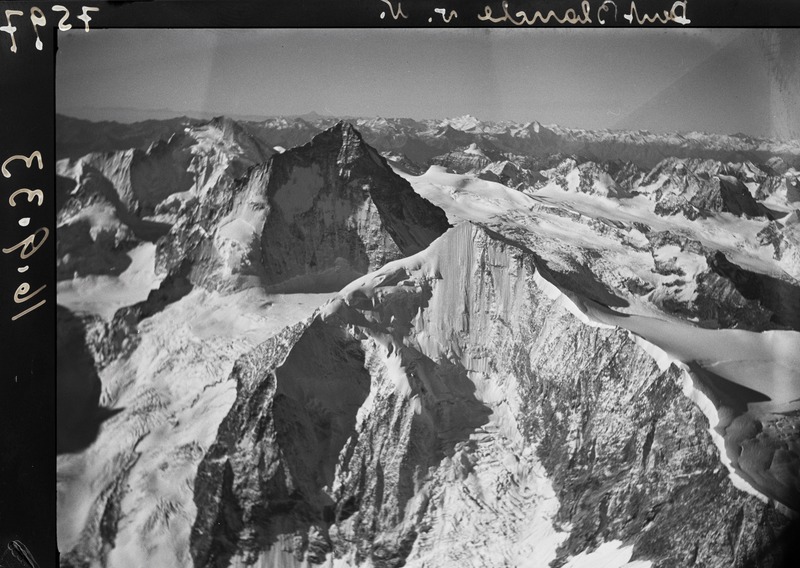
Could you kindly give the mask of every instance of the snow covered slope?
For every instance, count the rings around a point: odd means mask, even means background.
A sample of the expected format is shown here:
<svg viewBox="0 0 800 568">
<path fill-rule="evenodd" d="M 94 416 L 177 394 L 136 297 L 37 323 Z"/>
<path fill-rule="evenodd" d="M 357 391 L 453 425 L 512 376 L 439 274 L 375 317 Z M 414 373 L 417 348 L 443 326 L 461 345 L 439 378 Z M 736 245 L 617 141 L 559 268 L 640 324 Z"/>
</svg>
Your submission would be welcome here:
<svg viewBox="0 0 800 568">
<path fill-rule="evenodd" d="M 720 566 L 744 560 L 762 546 L 759 533 L 745 530 L 735 550 L 725 548 L 726 534 L 765 522 L 779 531 L 788 522 L 774 508 L 735 488 L 718 460 L 704 414 L 682 391 L 683 372 L 673 364 L 663 370 L 626 330 L 580 322 L 564 294 L 551 295 L 538 279 L 537 258 L 467 222 L 447 233 L 422 254 L 390 264 L 346 287 L 311 320 L 287 331 L 242 359 L 235 373 L 238 394 L 199 470 L 194 490 L 198 511 L 191 538 L 194 566 L 240 565 L 295 566 L 303 562 L 385 566 L 546 566 L 552 561 L 589 553 L 604 542 L 626 541 L 634 557 L 678 564 L 691 556 L 707 565 Z"/>
<path fill-rule="evenodd" d="M 346 124 L 327 116 L 244 123 L 223 118 L 109 130 L 116 146 L 82 155 L 86 133 L 109 125 L 72 124 L 59 166 L 59 348 L 76 358 L 59 357 L 58 537 L 63 566 L 285 567 L 516 566 L 714 567 L 779 566 L 791 553 L 790 529 L 800 505 L 800 260 L 797 144 L 721 136 L 578 131 L 538 124 L 488 123 L 469 116 L 446 120 L 358 119 Z"/>
</svg>

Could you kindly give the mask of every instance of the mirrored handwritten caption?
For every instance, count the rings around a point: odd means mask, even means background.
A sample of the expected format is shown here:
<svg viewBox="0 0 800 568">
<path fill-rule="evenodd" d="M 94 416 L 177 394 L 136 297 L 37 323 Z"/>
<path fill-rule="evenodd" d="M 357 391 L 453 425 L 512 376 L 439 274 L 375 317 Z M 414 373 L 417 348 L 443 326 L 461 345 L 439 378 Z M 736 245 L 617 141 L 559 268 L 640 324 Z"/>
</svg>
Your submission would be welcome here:
<svg viewBox="0 0 800 568">
<path fill-rule="evenodd" d="M 692 22 L 686 15 L 688 0 L 675 0 L 669 8 L 652 12 L 640 12 L 635 0 L 631 0 L 628 6 L 628 13 L 623 12 L 625 0 L 618 0 L 619 6 L 615 0 L 596 0 L 597 7 L 593 9 L 593 3 L 588 0 L 580 1 L 579 8 L 571 7 L 560 13 L 550 9 L 543 14 L 540 10 L 518 9 L 512 8 L 508 0 L 504 0 L 498 5 L 485 4 L 483 14 L 477 14 L 477 19 L 482 25 L 506 23 L 514 26 L 555 25 L 585 25 L 617 23 L 619 14 L 631 25 L 673 24 L 688 25 Z M 383 21 L 388 15 L 393 21 L 408 20 L 410 15 L 405 12 L 402 3 L 398 0 L 379 0 L 383 5 L 380 17 Z M 458 13 L 455 9 L 441 7 L 432 9 L 441 19 L 434 16 L 427 17 L 428 23 L 457 23 Z M 524 7 L 525 0 L 514 2 Z M 591 18 L 593 13 L 596 19 Z"/>
<path fill-rule="evenodd" d="M 24 274 L 30 267 L 29 260 L 41 247 L 49 236 L 49 229 L 41 226 L 16 244 L 2 249 L 3 254 L 18 254 L 21 265 L 17 268 L 18 274 Z M 19 207 L 20 216 L 18 223 L 20 227 L 29 227 L 32 218 L 28 215 L 31 207 L 41 207 L 44 201 L 44 195 L 41 189 L 32 189 L 21 187 L 12 192 L 8 198 L 9 205 L 14 208 Z M 14 303 L 18 305 L 21 311 L 10 318 L 14 322 L 44 305 L 47 301 L 43 298 L 37 302 L 37 296 L 47 287 L 44 284 L 32 291 L 32 285 L 28 282 L 22 282 L 16 289 L 13 295 Z M 23 168 L 30 169 L 34 166 L 43 171 L 43 161 L 40 151 L 35 151 L 29 155 L 14 155 L 6 159 L 0 167 L 0 172 L 4 178 L 11 179 L 16 168 Z"/>
<path fill-rule="evenodd" d="M 43 50 L 43 44 L 39 34 L 39 29 L 47 25 L 47 18 L 43 10 L 36 6 L 32 6 L 29 12 L 29 23 L 22 19 L 26 15 L 22 10 L 6 9 L 4 13 L 6 25 L 0 26 L 0 32 L 4 32 L 10 35 L 11 40 L 10 51 L 17 54 L 18 49 L 16 39 L 17 25 L 31 25 L 35 35 L 35 46 L 37 50 Z M 62 14 L 57 24 L 59 31 L 69 31 L 73 26 L 69 21 L 71 16 L 68 8 L 62 5 L 56 4 L 49 9 L 57 15 Z M 74 18 L 82 21 L 86 32 L 90 31 L 89 23 L 92 19 L 89 12 L 99 12 L 99 8 L 90 6 L 82 6 L 82 12 Z"/>
</svg>

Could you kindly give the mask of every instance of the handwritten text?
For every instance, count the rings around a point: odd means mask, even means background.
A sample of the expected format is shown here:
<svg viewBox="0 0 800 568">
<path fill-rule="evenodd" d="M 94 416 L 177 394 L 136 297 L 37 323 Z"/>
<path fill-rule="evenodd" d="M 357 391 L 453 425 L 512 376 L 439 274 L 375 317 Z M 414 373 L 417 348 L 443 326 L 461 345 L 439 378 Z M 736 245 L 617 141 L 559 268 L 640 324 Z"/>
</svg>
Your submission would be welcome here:
<svg viewBox="0 0 800 568">
<path fill-rule="evenodd" d="M 18 49 L 16 39 L 16 33 L 18 29 L 15 23 L 19 23 L 19 18 L 24 17 L 25 13 L 21 10 L 9 9 L 5 9 L 5 18 L 6 24 L 0 27 L 0 31 L 9 34 L 11 41 L 10 51 L 17 54 Z M 35 43 L 35 48 L 40 51 L 43 50 L 43 44 L 39 34 L 39 29 L 47 25 L 47 19 L 45 14 L 38 6 L 32 6 L 29 11 L 29 19 L 36 38 Z M 69 9 L 62 5 L 55 4 L 51 7 L 51 11 L 58 14 L 63 13 L 57 25 L 60 31 L 69 31 L 73 26 L 68 22 L 70 15 Z M 91 12 L 98 12 L 100 8 L 89 6 L 82 6 L 82 10 L 81 14 L 76 16 L 76 19 L 82 21 L 86 32 L 90 31 L 89 22 L 93 20 L 90 15 Z"/>
<path fill-rule="evenodd" d="M 40 227 L 23 239 L 11 246 L 2 249 L 2 253 L 6 254 L 17 253 L 21 261 L 26 261 L 34 255 L 43 245 L 49 237 L 50 232 L 47 227 Z M 41 207 L 44 201 L 44 195 L 41 189 L 17 188 L 8 198 L 9 205 L 14 208 L 31 204 L 37 207 Z M 40 151 L 35 151 L 28 155 L 14 155 L 6 159 L 0 167 L 0 172 L 4 178 L 11 179 L 13 174 L 10 166 L 16 162 L 21 161 L 26 169 L 31 169 L 35 163 L 39 170 L 43 170 L 43 161 Z M 26 304 L 35 299 L 37 295 L 45 289 L 45 284 L 33 290 L 29 282 L 22 282 L 16 289 L 13 295 L 14 304 Z M 14 321 L 30 313 L 45 304 L 47 300 L 43 299 L 29 306 L 10 318 Z M 27 227 L 32 219 L 26 213 L 22 213 L 18 223 L 20 227 Z M 16 269 L 21 275 L 29 270 L 28 262 Z M 19 201 L 18 196 L 26 198 Z"/>
</svg>

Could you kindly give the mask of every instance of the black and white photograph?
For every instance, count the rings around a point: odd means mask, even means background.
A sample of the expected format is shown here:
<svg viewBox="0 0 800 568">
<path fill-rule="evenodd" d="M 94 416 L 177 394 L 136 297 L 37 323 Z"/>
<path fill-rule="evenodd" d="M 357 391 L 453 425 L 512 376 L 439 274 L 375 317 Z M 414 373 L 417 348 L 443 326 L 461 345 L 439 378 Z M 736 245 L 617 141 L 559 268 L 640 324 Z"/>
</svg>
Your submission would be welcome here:
<svg viewBox="0 0 800 568">
<path fill-rule="evenodd" d="M 227 29 L 81 29 L 59 32 L 55 63 L 56 435 L 57 544 L 62 568 L 779 568 L 797 561 L 800 483 L 800 29 L 695 28 Z"/>
</svg>

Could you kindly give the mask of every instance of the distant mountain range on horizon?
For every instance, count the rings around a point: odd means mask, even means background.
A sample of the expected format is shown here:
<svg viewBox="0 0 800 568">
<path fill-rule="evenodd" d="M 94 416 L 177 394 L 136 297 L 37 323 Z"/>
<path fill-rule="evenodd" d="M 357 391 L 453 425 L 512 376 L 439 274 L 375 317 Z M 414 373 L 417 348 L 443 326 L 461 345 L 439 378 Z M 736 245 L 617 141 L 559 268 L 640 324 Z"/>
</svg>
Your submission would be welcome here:
<svg viewBox="0 0 800 568">
<path fill-rule="evenodd" d="M 130 124 L 154 120 L 169 120 L 179 118 L 187 118 L 199 120 L 210 120 L 220 117 L 226 117 L 237 121 L 256 122 L 279 118 L 313 121 L 320 119 L 343 120 L 353 120 L 377 118 L 396 119 L 400 120 L 407 119 L 418 121 L 445 120 L 461 117 L 407 117 L 383 115 L 378 116 L 320 113 L 314 110 L 305 113 L 297 114 L 266 113 L 262 114 L 244 114 L 197 110 L 197 109 L 182 111 L 168 108 L 154 109 L 139 109 L 128 107 L 87 107 L 57 109 L 57 114 L 92 122 L 115 122 L 123 124 Z M 659 94 L 641 107 L 623 117 L 608 128 L 596 129 L 586 129 L 594 131 L 646 131 L 661 134 L 701 132 L 707 134 L 746 136 L 759 139 L 786 140 L 800 140 L 800 129 L 789 136 L 785 135 L 765 136 L 748 132 L 725 132 L 709 129 L 697 128 L 689 130 L 679 129 L 659 129 L 636 124 L 643 121 L 649 112 L 660 106 L 669 106 L 675 112 L 690 98 L 686 95 L 680 95 L 680 89 L 677 84 Z M 471 116 L 480 122 L 489 123 L 511 123 L 524 124 L 530 122 L 538 122 L 551 126 L 563 126 L 557 122 L 541 121 L 532 118 L 526 121 L 504 120 L 483 120 L 469 113 L 461 116 Z"/>
</svg>

